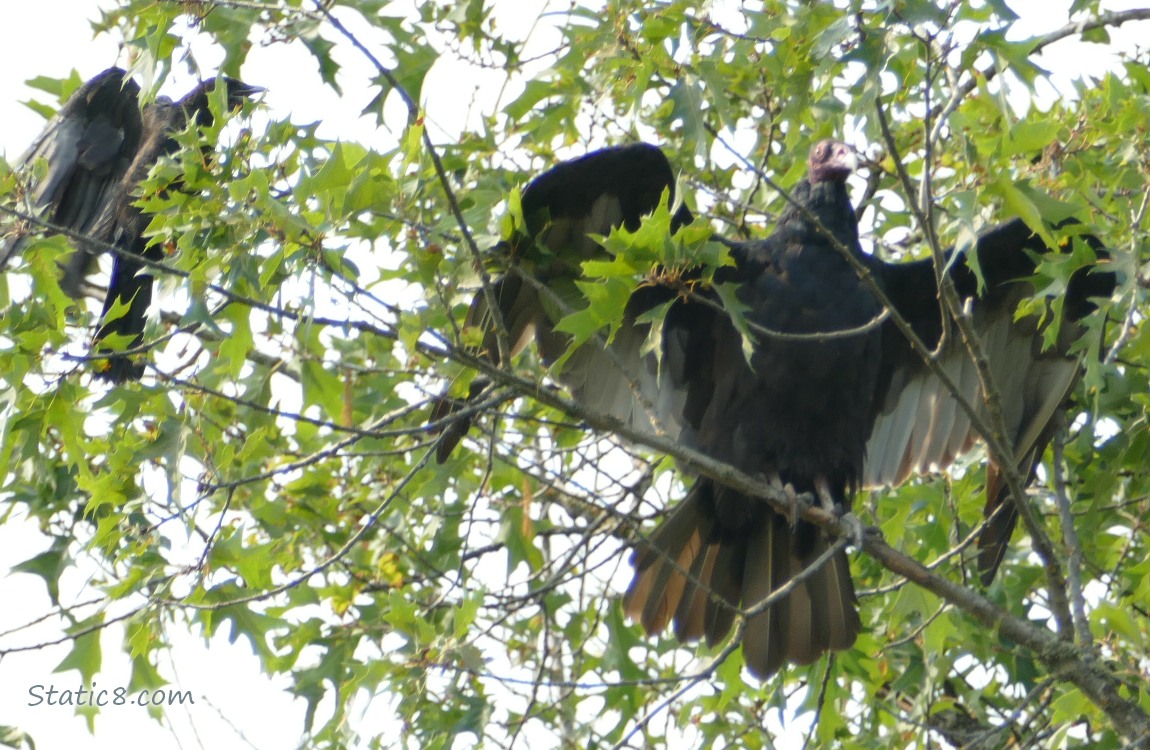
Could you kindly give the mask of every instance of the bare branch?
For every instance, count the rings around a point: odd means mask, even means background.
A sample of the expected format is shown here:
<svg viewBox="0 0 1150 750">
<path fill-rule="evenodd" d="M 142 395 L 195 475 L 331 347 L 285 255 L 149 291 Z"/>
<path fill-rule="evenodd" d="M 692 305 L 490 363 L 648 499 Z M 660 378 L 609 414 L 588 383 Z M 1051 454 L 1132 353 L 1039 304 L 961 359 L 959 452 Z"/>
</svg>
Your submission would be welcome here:
<svg viewBox="0 0 1150 750">
<path fill-rule="evenodd" d="M 1086 613 L 1086 603 L 1084 598 L 1082 577 L 1083 555 L 1077 534 L 1065 477 L 1063 449 L 1066 434 L 1064 416 L 1058 415 L 1058 424 L 1051 442 L 1053 454 L 1052 470 L 1053 474 L 1053 491 L 1059 513 L 1062 528 L 1063 542 L 1068 551 L 1067 562 L 1070 603 L 1072 607 L 1074 629 L 1078 645 L 1091 648 L 1093 641 Z"/>
<path fill-rule="evenodd" d="M 1129 739 L 1150 734 L 1150 717 L 1134 702 L 1121 696 L 1122 684 L 1089 650 L 1078 648 L 1045 629 L 1009 614 L 983 595 L 943 578 L 912 558 L 888 546 L 873 529 L 865 536 L 863 549 L 888 569 L 941 597 L 986 626 L 1000 630 L 1003 634 L 1035 653 L 1057 679 L 1074 684 L 1113 721 L 1116 729 Z M 667 439 L 632 429 L 611 417 L 593 413 L 552 392 L 540 390 L 536 384 L 499 372 L 478 359 L 475 364 L 523 394 L 582 419 L 595 429 L 615 433 L 626 439 L 670 455 L 689 471 L 706 476 L 746 495 L 764 500 L 782 514 L 790 513 L 792 506 L 785 493 L 712 458 Z M 800 516 L 837 537 L 849 536 L 851 529 L 838 517 L 815 503 L 803 509 Z"/>
</svg>

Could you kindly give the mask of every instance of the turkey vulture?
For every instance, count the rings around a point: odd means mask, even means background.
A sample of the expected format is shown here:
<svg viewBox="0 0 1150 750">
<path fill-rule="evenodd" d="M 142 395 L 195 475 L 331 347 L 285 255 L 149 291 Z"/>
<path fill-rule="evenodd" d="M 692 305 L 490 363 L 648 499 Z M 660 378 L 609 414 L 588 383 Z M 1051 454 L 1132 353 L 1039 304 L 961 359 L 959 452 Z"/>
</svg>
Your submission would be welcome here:
<svg viewBox="0 0 1150 750">
<path fill-rule="evenodd" d="M 664 434 L 717 459 L 847 510 L 857 488 L 898 483 L 914 472 L 946 467 L 979 438 L 968 416 L 891 320 L 880 322 L 883 307 L 842 252 L 843 248 L 869 270 L 878 287 L 929 348 L 937 347 L 943 327 L 932 260 L 891 264 L 863 253 L 845 182 L 855 159 L 844 143 L 818 142 L 810 153 L 808 176 L 792 189 L 792 199 L 767 240 L 744 242 L 723 240 L 735 265 L 716 270 L 715 283 L 736 282 L 753 343 L 748 362 L 741 333 L 721 307 L 666 287 L 645 286 L 634 294 L 608 352 L 589 341 L 563 362 L 556 375 L 580 404 L 643 430 L 657 422 Z M 766 504 L 701 476 L 650 538 L 636 543 L 634 579 L 623 602 L 627 613 L 652 634 L 673 623 L 676 638 L 717 643 L 729 634 L 739 608 L 750 608 L 813 564 L 829 547 L 823 531 L 803 520 L 793 524 Z M 605 149 L 557 166 L 532 181 L 523 192 L 525 232 L 506 248 L 514 262 L 491 289 L 513 354 L 535 336 L 544 363 L 556 362 L 570 340 L 553 327 L 562 314 L 541 290 L 558 288 L 580 274 L 578 262 L 604 253 L 587 235 L 606 235 L 618 224 L 633 229 L 674 188 L 671 167 L 659 148 L 639 144 Z M 974 246 L 986 285 L 982 292 L 966 261 L 948 252 L 948 272 L 969 306 L 1003 404 L 1007 435 L 1023 476 L 1030 474 L 1050 435 L 1050 423 L 1078 376 L 1080 364 L 1069 347 L 1083 331 L 1077 322 L 1094 308 L 1089 298 L 1112 293 L 1113 273 L 1080 271 L 1072 279 L 1057 342 L 1043 352 L 1044 327 L 1032 316 L 1013 321 L 1017 302 L 1035 292 L 1027 280 L 1047 247 L 1018 219 L 980 235 Z M 786 662 L 804 664 L 853 644 L 861 627 L 847 558 L 840 549 L 803 577 L 789 594 L 747 620 L 742 638 L 745 661 L 752 673 L 764 679 Z M 950 337 L 939 354 L 940 365 L 977 411 L 985 412 L 977 373 L 961 344 Z M 991 579 L 1014 526 L 1013 513 L 997 512 L 980 542 L 980 570 Z M 496 364 L 500 359 L 486 295 L 479 293 L 469 310 L 468 323 L 484 327 L 483 352 Z M 659 358 L 641 351 L 649 332 L 641 314 L 674 299 L 663 321 Z M 443 460 L 467 430 L 463 419 L 441 438 L 438 457 Z M 987 511 L 991 515 L 1006 496 L 991 467 Z M 458 404 L 441 400 L 432 415 L 443 418 Z M 691 221 L 689 211 L 678 210 L 673 227 Z M 809 334 L 807 338 L 773 336 L 768 333 Z"/>
<path fill-rule="evenodd" d="M 161 260 L 161 249 L 149 246 L 142 234 L 149 221 L 135 204 L 139 186 L 159 158 L 174 154 L 180 146 L 174 135 L 192 123 L 211 125 L 209 97 L 219 79 L 227 86 L 227 106 L 232 109 L 262 89 L 228 78 L 204 80 L 176 103 L 164 96 L 141 108 L 138 103 L 139 86 L 120 68 L 110 68 L 90 80 L 72 95 L 22 159 L 26 165 L 46 161 L 47 174 L 29 188 L 29 201 L 32 212 L 52 223 L 95 240 L 92 244 L 81 242 L 64 269 L 60 286 L 76 298 L 93 257 L 109 244 L 152 261 Z M 127 336 L 131 348 L 140 344 L 147 310 L 151 299 L 151 277 L 142 264 L 119 253 L 114 260 L 95 344 L 112 334 Z M 115 383 L 141 377 L 144 367 L 122 355 L 111 355 L 96 375 Z M 26 233 L 9 238 L 0 252 L 0 269 L 27 243 Z M 115 307 L 121 313 L 112 320 L 108 317 Z"/>
</svg>

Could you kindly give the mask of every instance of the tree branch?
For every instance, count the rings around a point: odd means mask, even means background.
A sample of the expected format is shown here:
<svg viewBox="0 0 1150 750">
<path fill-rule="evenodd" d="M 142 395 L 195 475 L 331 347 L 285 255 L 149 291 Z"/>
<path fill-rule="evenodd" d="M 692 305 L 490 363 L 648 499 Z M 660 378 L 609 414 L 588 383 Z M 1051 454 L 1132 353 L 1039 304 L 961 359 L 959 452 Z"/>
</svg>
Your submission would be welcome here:
<svg viewBox="0 0 1150 750">
<path fill-rule="evenodd" d="M 482 282 L 482 291 L 490 313 L 495 319 L 500 360 L 504 362 L 509 360 L 509 346 L 506 329 L 491 282 L 482 259 L 482 255 L 462 211 L 448 175 L 438 151 L 426 129 L 421 127 L 421 140 L 431 161 L 448 206 L 471 257 L 473 265 Z M 313 0 L 317 9 L 339 33 L 345 37 L 376 69 L 402 100 L 407 110 L 409 128 L 419 125 L 420 107 L 396 78 L 393 70 L 383 65 L 375 55 L 331 13 L 327 5 L 320 0 Z"/>
<path fill-rule="evenodd" d="M 1077 534 L 1071 503 L 1066 484 L 1063 451 L 1066 432 L 1064 418 L 1061 414 L 1055 417 L 1058 421 L 1051 443 L 1053 454 L 1052 466 L 1053 478 L 1053 492 L 1059 512 L 1064 544 L 1068 552 L 1067 558 L 1069 593 L 1073 614 L 1073 623 L 1078 645 L 1087 648 L 1094 644 L 1087 617 L 1082 578 L 1083 555 Z"/>
<path fill-rule="evenodd" d="M 1122 697 L 1123 684 L 1087 650 L 1078 648 L 1045 629 L 1009 614 L 985 596 L 937 575 L 916 560 L 892 548 L 872 529 L 865 535 L 863 550 L 892 572 L 901 575 L 959 608 L 985 626 L 997 629 L 1009 638 L 1032 651 L 1058 680 L 1073 684 L 1108 716 L 1122 735 L 1131 739 L 1150 734 L 1150 717 L 1137 703 Z M 593 429 L 614 433 L 628 440 L 669 455 L 687 470 L 710 478 L 749 496 L 764 500 L 783 515 L 794 510 L 785 493 L 730 466 L 667 439 L 632 429 L 615 418 L 594 413 L 554 393 L 539 388 L 537 384 L 500 371 L 477 358 L 473 364 L 524 395 L 583 420 Z M 802 510 L 801 516 L 837 537 L 849 535 L 852 531 L 839 517 L 814 503 Z"/>
<path fill-rule="evenodd" d="M 908 204 L 927 239 L 933 257 L 940 299 L 943 334 L 938 345 L 941 351 L 949 320 L 958 328 L 967 354 L 975 365 L 984 402 L 988 412 L 990 433 L 983 435 L 1006 480 L 1012 500 L 1033 542 L 1035 550 L 1042 562 L 1046 574 L 1052 611 L 1063 637 L 1070 638 L 1073 631 L 1064 575 L 1052 541 L 1026 500 L 1025 485 L 1007 436 L 1000 391 L 995 382 L 981 340 L 964 311 L 953 280 L 944 268 L 945 262 L 934 225 L 929 184 L 931 172 L 930 106 L 927 98 L 927 115 L 924 126 L 927 130 L 924 175 L 919 192 L 920 204 L 908 198 L 915 193 L 912 181 L 903 164 L 903 158 L 890 126 L 881 92 L 875 92 L 875 109 L 878 122 Z M 865 38 L 866 30 L 859 23 L 858 34 Z M 931 45 L 927 44 L 928 63 L 931 55 Z M 927 91 L 931 87 L 928 74 Z"/>
<path fill-rule="evenodd" d="M 1150 20 L 1150 9 L 1132 9 L 1130 10 L 1105 12 L 1083 20 L 1069 23 L 1061 28 L 1043 35 L 1032 38 L 1033 45 L 1029 55 L 1034 55 L 1054 43 L 1070 37 L 1083 35 L 1085 32 L 1142 20 Z M 930 140 L 937 140 L 950 115 L 954 112 L 966 97 L 978 87 L 980 81 L 991 81 L 1000 70 L 992 64 L 970 76 L 956 87 L 955 91 L 940 114 L 930 135 Z"/>
</svg>

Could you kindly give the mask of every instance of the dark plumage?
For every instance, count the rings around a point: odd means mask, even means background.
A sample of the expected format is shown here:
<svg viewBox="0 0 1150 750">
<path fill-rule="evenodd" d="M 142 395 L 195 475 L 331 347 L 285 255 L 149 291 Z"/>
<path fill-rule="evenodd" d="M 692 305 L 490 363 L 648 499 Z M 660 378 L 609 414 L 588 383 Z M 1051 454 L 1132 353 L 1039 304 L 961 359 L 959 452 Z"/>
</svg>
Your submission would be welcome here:
<svg viewBox="0 0 1150 750">
<path fill-rule="evenodd" d="M 1085 332 L 1080 320 L 1096 309 L 1092 299 L 1110 297 L 1117 281 L 1112 270 L 1082 270 L 1070 277 L 1058 336 L 1052 347 L 1043 351 L 1044 328 L 1034 316 L 1013 320 L 1017 304 L 1037 291 L 1027 279 L 1034 274 L 1037 257 L 1051 250 L 1018 218 L 982 234 L 975 245 L 987 289 L 980 296 L 977 280 L 965 260 L 947 263 L 960 299 L 975 298 L 971 319 L 981 338 L 1001 400 L 1006 434 L 1021 476 L 1029 482 L 1053 433 L 1054 419 L 1081 375 L 1081 362 L 1069 349 Z M 883 333 L 883 360 L 876 403 L 876 420 L 869 441 L 864 485 L 875 487 L 898 484 L 912 474 L 946 467 L 975 444 L 979 437 L 942 382 L 911 349 L 904 336 L 888 323 Z M 890 265 L 869 257 L 868 264 L 881 276 L 892 301 L 930 349 L 936 348 L 942 328 L 932 260 Z M 978 567 L 983 584 L 989 585 L 1005 553 L 1017 516 L 999 466 L 992 459 L 988 465 L 985 516 L 990 521 L 979 539 Z M 975 367 L 955 333 L 938 361 L 985 420 L 988 415 Z M 1101 259 L 1109 258 L 1098 239 L 1086 233 L 1081 237 Z"/>
<path fill-rule="evenodd" d="M 648 144 L 635 144 L 596 152 L 560 165 L 533 179 L 522 192 L 521 205 L 526 226 L 507 243 L 501 243 L 495 252 L 511 261 L 505 275 L 494 280 L 491 292 L 499 304 L 510 355 L 517 354 L 534 338 L 538 343 L 542 360 L 548 366 L 564 353 L 570 339 L 553 331 L 554 324 L 565 314 L 553 302 L 541 300 L 539 286 L 546 286 L 561 297 L 573 290 L 568 281 L 581 275 L 580 262 L 602 256 L 602 248 L 587 236 L 594 233 L 607 234 L 616 225 L 636 230 L 642 217 L 658 206 L 664 189 L 674 201 L 674 175 L 662 151 Z M 599 348 L 585 347 L 570 359 L 559 377 L 578 400 L 594 403 L 612 402 L 611 414 L 629 409 L 632 397 L 627 382 L 631 375 L 648 379 L 655 374 L 650 361 L 640 365 L 638 328 L 626 327 L 617 334 L 623 338 L 616 350 L 626 356 L 628 373 L 623 373 Z M 499 350 L 494 318 L 488 311 L 486 294 L 478 293 L 473 299 L 464 325 L 481 327 L 485 332 L 481 351 L 494 363 L 499 364 Z M 470 419 L 459 419 L 447 427 L 437 449 L 437 460 L 443 463 L 470 428 Z M 462 404 L 443 397 L 432 411 L 431 421 L 441 420 Z M 686 206 L 679 206 L 671 221 L 674 229 L 691 222 L 692 217 Z M 484 391 L 490 383 L 480 375 L 471 384 L 469 400 Z M 623 418 L 643 421 L 642 413 L 636 409 Z M 552 254 L 537 252 L 537 246 L 563 250 Z M 658 302 L 674 296 L 662 292 Z"/>
<path fill-rule="evenodd" d="M 743 353 L 743 340 L 726 314 L 697 300 L 678 299 L 668 312 L 662 330 L 661 361 L 640 352 L 649 327 L 636 321 L 645 310 L 676 298 L 677 290 L 647 287 L 634 294 L 609 356 L 591 341 L 570 356 L 556 376 L 582 405 L 648 431 L 656 420 L 666 435 L 750 474 L 787 484 L 847 511 L 856 489 L 902 482 L 911 472 L 945 468 L 979 437 L 948 391 L 889 320 L 848 336 L 796 341 L 754 332 L 749 365 Z M 624 601 L 627 613 L 651 633 L 673 624 L 678 639 L 717 642 L 729 635 L 738 609 L 750 608 L 805 569 L 828 548 L 820 529 L 801 521 L 794 525 L 764 503 L 701 477 L 658 529 L 635 549 L 636 575 Z M 608 234 L 613 225 L 635 226 L 673 183 L 670 165 L 655 147 L 639 145 L 599 151 L 541 174 L 524 192 L 524 203 L 551 220 L 528 220 L 528 233 L 539 237 L 538 245 L 520 241 L 507 274 L 495 286 L 513 354 L 534 334 L 546 364 L 557 359 L 569 340 L 553 328 L 559 315 L 525 279 L 530 276 L 553 289 L 578 276 L 577 262 L 602 252 L 586 234 Z M 1093 308 L 1088 297 L 1109 295 L 1115 286 L 1112 272 L 1079 273 L 1070 287 L 1058 342 L 1045 353 L 1036 318 L 1012 319 L 1019 300 L 1035 292 L 1024 279 L 1035 271 L 1035 256 L 1049 250 L 1017 219 L 981 235 L 975 246 L 988 288 L 980 297 L 974 277 L 961 258 L 947 265 L 961 296 L 972 298 L 971 313 L 1002 397 L 1008 437 L 1024 475 L 1031 471 L 1049 437 L 1050 421 L 1074 384 L 1081 365 L 1068 349 L 1083 329 L 1076 322 Z M 736 265 L 717 271 L 716 282 L 737 282 L 747 321 L 775 332 L 817 334 L 864 327 L 883 311 L 881 305 L 835 244 L 802 211 L 790 205 L 766 241 L 726 243 Z M 743 637 L 745 661 L 754 674 L 766 678 L 786 662 L 806 664 L 828 651 L 851 647 L 861 627 L 846 555 L 839 551 L 771 607 L 748 620 Z M 942 326 L 931 260 L 892 265 L 862 253 L 845 180 L 855 165 L 846 145 L 824 140 L 811 153 L 808 176 L 791 193 L 863 266 L 928 346 L 937 346 Z M 940 353 L 941 365 L 976 409 L 985 411 L 977 375 L 961 344 L 952 337 Z M 989 580 L 1014 526 L 1011 513 L 999 513 L 983 540 L 980 567 Z M 484 350 L 497 362 L 485 301 L 477 295 L 468 322 L 488 327 Z M 992 466 L 987 513 L 1005 500 Z M 464 433 L 465 425 L 440 443 L 441 458 Z M 684 208 L 675 223 L 691 220 Z"/>
<path fill-rule="evenodd" d="M 815 342 L 758 336 L 749 365 L 742 354 L 742 338 L 724 315 L 696 313 L 677 326 L 688 331 L 686 339 L 668 339 L 667 346 L 682 346 L 690 431 L 680 438 L 699 450 L 751 474 L 779 480 L 800 492 L 826 491 L 834 502 L 849 511 L 851 494 L 861 483 L 881 352 L 881 330 Z M 751 607 L 817 560 L 828 544 L 820 529 L 800 520 L 794 525 L 763 502 L 701 477 L 681 504 L 635 554 L 636 575 L 625 599 L 626 612 L 652 633 L 673 621 L 677 638 L 715 643 L 727 636 L 739 607 Z M 770 237 L 759 242 L 729 243 L 736 265 L 716 280 L 740 282 L 739 299 L 748 308 L 747 319 L 767 330 L 814 335 L 858 327 L 875 319 L 883 309 L 830 238 L 793 206 L 786 207 Z M 766 677 L 784 662 L 808 664 L 827 650 L 848 648 L 860 630 L 847 556 L 840 550 L 782 600 L 748 620 L 743 637 L 744 657 L 752 672 Z M 794 188 L 791 196 L 856 257 L 863 257 L 845 180 L 854 167 L 854 156 L 844 144 L 824 140 L 811 151 L 809 177 Z"/>
<path fill-rule="evenodd" d="M 143 128 L 138 102 L 139 87 L 121 68 L 110 68 L 88 81 L 73 94 L 19 161 L 30 168 L 42 160 L 47 168 L 42 178 L 28 184 L 25 200 L 29 213 L 50 223 L 106 243 L 111 237 L 100 234 L 96 229 L 139 147 Z M 66 264 L 60 286 L 71 296 L 78 297 L 91 257 L 101 249 L 81 245 Z M 8 237 L 0 251 L 0 270 L 21 253 L 35 227 L 21 225 Z"/>
<path fill-rule="evenodd" d="M 93 257 L 109 244 L 152 261 L 161 260 L 161 249 L 149 246 L 143 234 L 149 220 L 135 204 L 139 187 L 159 158 L 174 154 L 180 146 L 174 136 L 193 122 L 203 125 L 211 124 L 210 95 L 219 79 L 227 86 L 227 106 L 232 109 L 261 90 L 230 78 L 213 78 L 199 84 L 177 103 L 163 96 L 140 109 L 138 102 L 139 86 L 120 68 L 109 68 L 83 85 L 65 104 L 21 161 L 30 166 L 41 160 L 47 163 L 47 174 L 28 188 L 30 210 L 46 220 L 92 239 L 94 243 L 79 242 L 63 273 L 60 286 L 72 296 L 79 296 Z M 116 255 L 95 341 L 100 352 L 99 343 L 113 333 L 126 336 L 130 348 L 140 345 L 151 294 L 152 275 L 143 271 L 144 264 L 120 254 Z M 96 369 L 98 376 L 116 383 L 141 377 L 144 366 L 118 354 Z M 0 269 L 25 246 L 28 227 L 20 227 L 20 233 L 8 239 L 0 253 Z M 118 304 L 124 311 L 113 319 L 108 316 Z"/>
<path fill-rule="evenodd" d="M 227 87 L 227 107 L 239 107 L 245 99 L 263 90 L 229 78 L 213 78 L 200 83 L 179 101 L 174 102 L 163 96 L 143 109 L 143 139 L 127 173 L 117 186 L 99 230 L 119 249 L 127 251 L 132 255 L 116 254 L 101 317 L 101 325 L 94 338 L 98 352 L 107 353 L 107 349 L 98 345 L 111 334 L 129 337 L 128 348 L 138 347 L 142 341 L 146 315 L 152 296 L 152 272 L 134 257 L 158 263 L 163 257 L 162 248 L 150 242 L 143 234 L 150 220 L 136 204 L 138 187 L 147 177 L 152 166 L 161 158 L 176 153 L 180 145 L 174 135 L 194 123 L 206 127 L 213 121 L 208 98 L 220 79 Z M 142 364 L 122 355 L 108 357 L 105 366 L 96 368 L 98 376 L 115 383 L 139 379 L 145 370 Z M 116 305 L 127 308 L 118 317 L 110 318 L 109 314 Z"/>
</svg>

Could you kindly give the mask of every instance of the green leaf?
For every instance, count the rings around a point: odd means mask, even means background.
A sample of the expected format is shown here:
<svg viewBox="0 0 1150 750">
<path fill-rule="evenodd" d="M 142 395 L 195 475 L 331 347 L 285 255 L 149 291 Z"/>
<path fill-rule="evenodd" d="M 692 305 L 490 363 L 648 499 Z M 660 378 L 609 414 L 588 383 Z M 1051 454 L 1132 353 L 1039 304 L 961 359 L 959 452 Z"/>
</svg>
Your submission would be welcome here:
<svg viewBox="0 0 1150 750">
<path fill-rule="evenodd" d="M 14 573 L 28 573 L 40 577 L 44 582 L 47 588 L 49 597 L 53 604 L 59 605 L 59 579 L 61 575 L 71 564 L 72 560 L 67 551 L 68 543 L 67 539 L 55 538 L 49 550 L 13 566 L 10 570 Z"/>
<path fill-rule="evenodd" d="M 341 66 L 335 61 L 331 54 L 336 44 L 323 38 L 317 33 L 299 38 L 305 48 L 310 52 L 317 62 L 320 75 L 323 82 L 338 94 L 342 95 L 342 90 L 337 81 L 337 74 Z"/>
<path fill-rule="evenodd" d="M 1011 127 L 1006 141 L 1009 154 L 1027 155 L 1040 151 L 1052 142 L 1057 135 L 1060 128 L 1059 123 L 1052 121 L 1022 121 Z"/>
<path fill-rule="evenodd" d="M 323 363 L 310 357 L 300 361 L 298 365 L 303 389 L 305 403 L 319 406 L 322 413 L 332 418 L 342 413 L 343 400 L 342 402 L 343 386 L 339 378 L 325 367 Z"/>
<path fill-rule="evenodd" d="M 103 660 L 100 639 L 104 617 L 103 612 L 77 623 L 69 629 L 69 633 L 81 633 L 73 638 L 70 651 L 60 663 L 54 668 L 53 672 L 64 672 L 74 669 L 80 673 L 82 683 L 89 685 L 100 670 Z"/>
<path fill-rule="evenodd" d="M 231 323 L 228 333 L 220 332 L 226 338 L 220 343 L 215 360 L 229 377 L 237 378 L 248 360 L 248 356 L 256 347 L 250 324 L 251 310 L 238 306 L 232 306 L 224 309 L 221 316 Z"/>
<path fill-rule="evenodd" d="M 424 129 L 422 121 L 417 121 L 409 126 L 405 132 L 402 149 L 404 158 L 403 164 L 405 168 L 413 164 L 418 163 L 423 152 L 423 139 Z"/>
<path fill-rule="evenodd" d="M 668 98 L 673 105 L 665 121 L 667 125 L 678 123 L 681 127 L 683 136 L 686 142 L 698 156 L 704 156 L 706 152 L 706 124 L 702 90 L 697 81 L 685 78 L 676 82 L 671 88 Z"/>
<path fill-rule="evenodd" d="M 423 100 L 423 86 L 427 73 L 438 58 L 438 52 L 430 46 L 416 42 L 410 47 L 400 47 L 393 50 L 398 62 L 392 72 L 397 83 L 418 106 Z"/>
<path fill-rule="evenodd" d="M 1020 189 L 1016 183 L 1006 178 L 1000 177 L 987 186 L 989 192 L 999 196 L 1012 214 L 1021 218 L 1032 231 L 1042 237 L 1049 247 L 1056 247 L 1056 242 L 1043 222 L 1041 212 L 1026 192 Z"/>
<path fill-rule="evenodd" d="M 16 727 L 0 725 L 0 745 L 19 750 L 35 750 L 36 746 L 34 741 L 31 736 L 23 732 Z"/>
<path fill-rule="evenodd" d="M 503 112 L 509 117 L 515 120 L 522 119 L 543 100 L 555 95 L 555 84 L 549 80 L 536 79 L 526 83 L 523 92 L 514 100 L 504 107 Z"/>
<path fill-rule="evenodd" d="M 599 282 L 576 281 L 576 286 L 588 303 L 586 307 L 562 317 L 555 326 L 555 330 L 572 335 L 572 341 L 565 354 L 555 363 L 554 367 L 561 370 L 572 353 L 585 343 L 602 331 L 606 332 L 604 339 L 609 343 L 622 320 L 624 311 L 630 298 L 633 286 L 629 279 L 615 278 L 607 278 Z"/>
<path fill-rule="evenodd" d="M 739 300 L 737 294 L 738 286 L 734 284 L 718 284 L 714 289 L 720 300 L 726 313 L 740 335 L 742 352 L 746 362 L 750 367 L 756 338 L 751 332 L 744 315 L 751 309 Z"/>
</svg>

